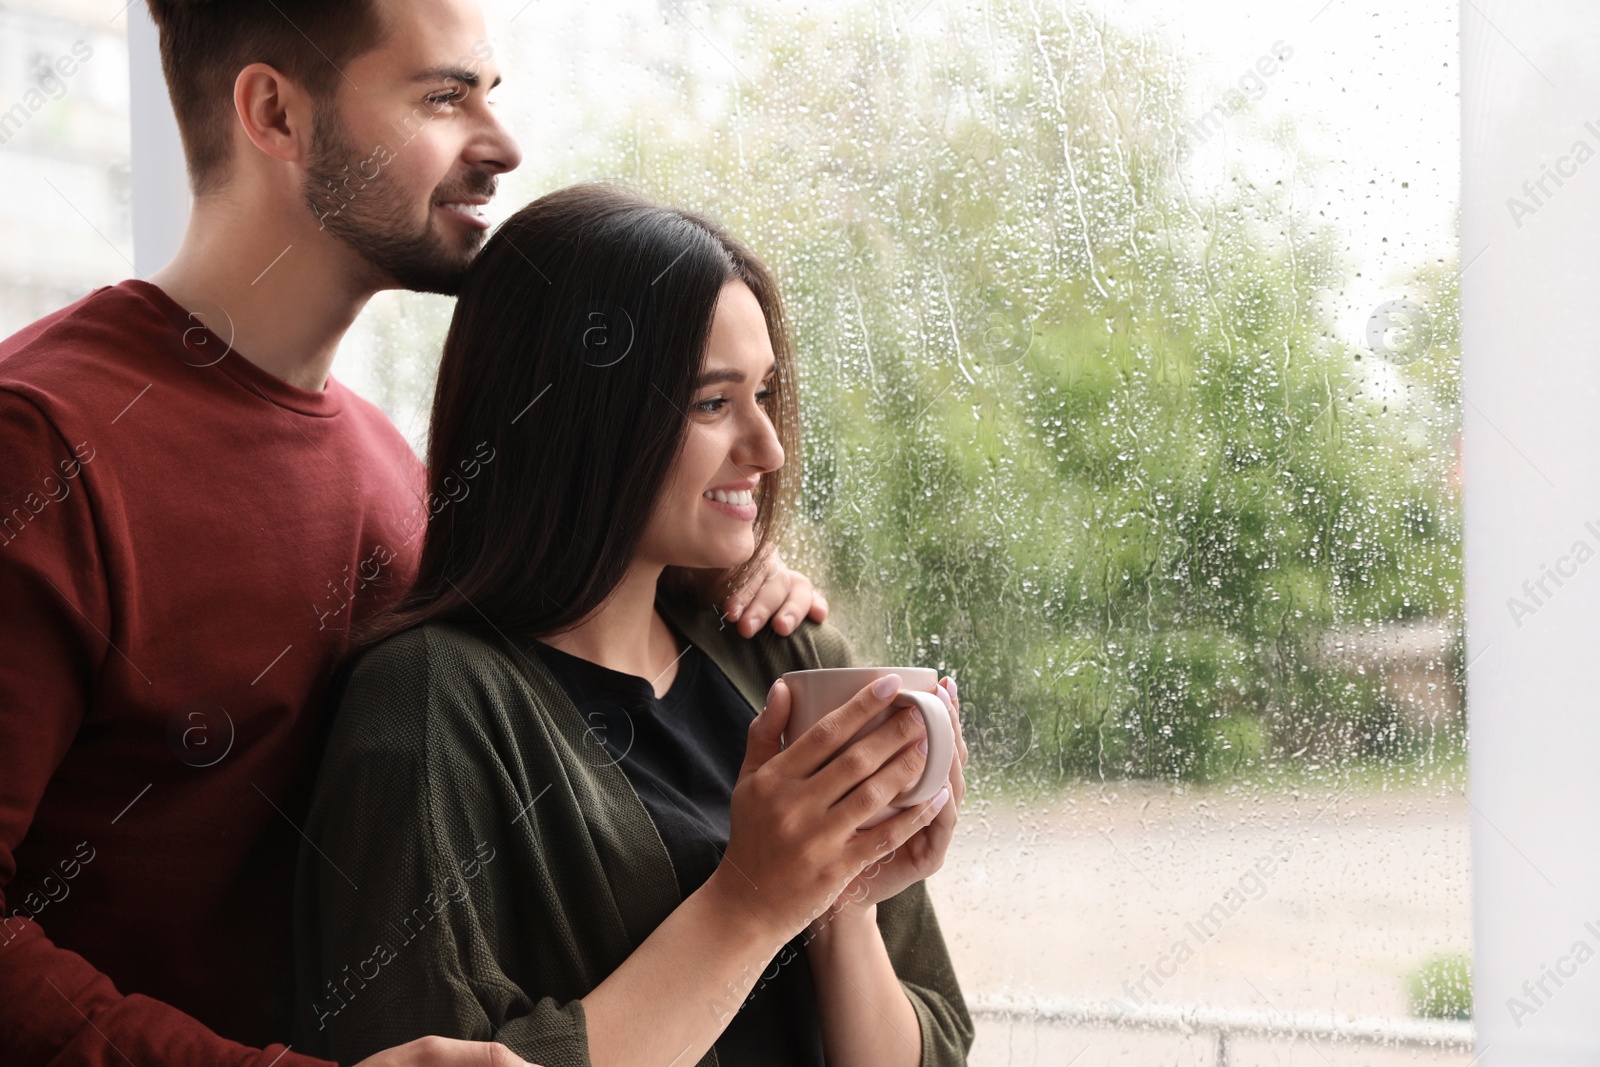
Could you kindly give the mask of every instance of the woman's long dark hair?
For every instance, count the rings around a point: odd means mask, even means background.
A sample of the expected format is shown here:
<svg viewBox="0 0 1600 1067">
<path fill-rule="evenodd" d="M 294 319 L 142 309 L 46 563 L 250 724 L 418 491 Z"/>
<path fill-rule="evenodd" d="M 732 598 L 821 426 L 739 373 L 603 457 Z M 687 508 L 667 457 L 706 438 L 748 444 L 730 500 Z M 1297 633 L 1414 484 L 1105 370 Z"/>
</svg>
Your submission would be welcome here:
<svg viewBox="0 0 1600 1067">
<path fill-rule="evenodd" d="M 418 623 L 447 620 L 528 635 L 554 634 L 578 624 L 606 600 L 625 577 L 682 443 L 718 297 L 727 281 L 744 281 L 764 311 L 776 362 L 772 418 L 787 456 L 797 457 L 797 418 L 791 349 L 775 282 L 763 264 L 712 221 L 605 185 L 579 185 L 545 195 L 516 213 L 494 233 L 466 275 L 445 344 L 432 414 L 428 462 L 430 520 L 415 584 L 399 604 L 356 635 L 361 646 Z M 759 478 L 756 557 L 730 574 L 671 573 L 667 577 L 711 602 L 742 578 L 775 534 L 789 497 L 792 463 Z"/>
</svg>

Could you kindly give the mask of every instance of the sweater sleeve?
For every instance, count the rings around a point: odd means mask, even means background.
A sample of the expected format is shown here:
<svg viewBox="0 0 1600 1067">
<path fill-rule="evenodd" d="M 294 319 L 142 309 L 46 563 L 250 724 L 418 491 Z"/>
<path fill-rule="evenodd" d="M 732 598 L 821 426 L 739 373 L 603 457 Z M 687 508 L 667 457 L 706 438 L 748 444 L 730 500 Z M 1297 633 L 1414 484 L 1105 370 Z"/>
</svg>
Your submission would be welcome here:
<svg viewBox="0 0 1600 1067">
<path fill-rule="evenodd" d="M 428 635 L 411 630 L 365 654 L 349 678 L 323 764 L 300 858 L 296 894 L 298 955 L 295 1023 L 297 1038 L 345 1063 L 424 1035 L 498 1041 L 541 1067 L 589 1067 L 582 1000 L 537 995 L 537 974 L 507 973 L 544 937 L 538 900 L 517 900 L 510 843 L 518 822 L 540 820 L 537 798 L 518 798 L 480 712 L 496 695 L 430 671 Z"/>
<path fill-rule="evenodd" d="M 918 882 L 878 905 L 878 924 L 896 973 L 918 1017 L 922 1042 L 922 1067 L 954 1067 L 965 1064 L 976 1033 L 957 979 L 924 881 Z"/>
<path fill-rule="evenodd" d="M 308 1067 L 318 1062 L 274 1046 L 256 1051 L 223 1038 L 192 1017 L 147 996 L 123 993 L 84 956 L 54 944 L 32 914 L 49 903 L 45 892 L 7 892 L 18 873 L 15 852 L 32 825 L 41 800 L 85 719 L 95 678 L 113 647 L 114 622 L 96 527 L 84 483 L 92 476 L 96 452 L 93 441 L 66 442 L 39 408 L 11 391 L 0 390 L 0 591 L 6 615 L 0 646 L 0 1059 L 9 1065 L 76 1064 L 105 1067 L 133 1062 L 153 1065 L 203 1062 L 228 1067 Z M 49 888 L 55 872 L 26 872 Z"/>
</svg>

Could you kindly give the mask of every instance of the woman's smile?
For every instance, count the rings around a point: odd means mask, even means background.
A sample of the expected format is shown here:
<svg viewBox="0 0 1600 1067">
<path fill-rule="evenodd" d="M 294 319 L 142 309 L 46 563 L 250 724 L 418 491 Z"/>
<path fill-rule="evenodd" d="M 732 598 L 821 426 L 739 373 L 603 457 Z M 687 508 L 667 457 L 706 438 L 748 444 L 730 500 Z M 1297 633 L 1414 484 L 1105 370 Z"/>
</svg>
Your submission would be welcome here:
<svg viewBox="0 0 1600 1067">
<path fill-rule="evenodd" d="M 723 486 L 706 490 L 702 495 L 702 499 L 715 510 L 744 522 L 754 521 L 758 513 L 758 506 L 754 501 L 753 486 L 734 487 Z"/>
</svg>

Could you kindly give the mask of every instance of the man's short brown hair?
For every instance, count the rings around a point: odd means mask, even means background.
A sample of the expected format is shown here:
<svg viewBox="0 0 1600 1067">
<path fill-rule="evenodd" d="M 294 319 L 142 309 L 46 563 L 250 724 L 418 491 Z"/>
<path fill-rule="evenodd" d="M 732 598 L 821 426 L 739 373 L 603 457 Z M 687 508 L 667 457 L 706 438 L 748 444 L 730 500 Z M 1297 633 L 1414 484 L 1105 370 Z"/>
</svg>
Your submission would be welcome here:
<svg viewBox="0 0 1600 1067">
<path fill-rule="evenodd" d="M 192 190 L 196 196 L 216 190 L 227 179 L 234 116 L 232 88 L 240 69 L 254 62 L 267 63 L 305 88 L 320 103 L 332 100 L 345 78 L 342 69 L 349 61 L 381 44 L 384 31 L 376 0 L 146 0 L 158 29 L 163 69 L 184 147 Z"/>
</svg>

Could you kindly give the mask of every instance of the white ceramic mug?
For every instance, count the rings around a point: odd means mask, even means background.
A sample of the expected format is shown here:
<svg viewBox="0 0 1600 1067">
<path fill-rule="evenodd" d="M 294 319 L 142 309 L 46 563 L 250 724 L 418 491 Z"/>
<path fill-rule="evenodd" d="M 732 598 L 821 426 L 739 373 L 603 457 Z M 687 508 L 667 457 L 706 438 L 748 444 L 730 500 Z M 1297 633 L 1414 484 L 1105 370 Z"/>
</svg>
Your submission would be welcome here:
<svg viewBox="0 0 1600 1067">
<path fill-rule="evenodd" d="M 788 745 L 823 717 L 845 704 L 867 685 L 889 674 L 900 675 L 902 687 L 886 710 L 870 719 L 847 743 L 846 747 L 877 727 L 900 707 L 914 704 L 921 710 L 926 729 L 928 748 L 923 776 L 862 824 L 862 828 L 872 827 L 905 809 L 929 802 L 948 780 L 954 756 L 954 728 L 952 715 L 936 692 L 938 676 L 934 669 L 911 667 L 860 667 L 818 669 L 790 672 L 782 676 L 792 695 L 790 719 L 784 737 Z"/>
</svg>

